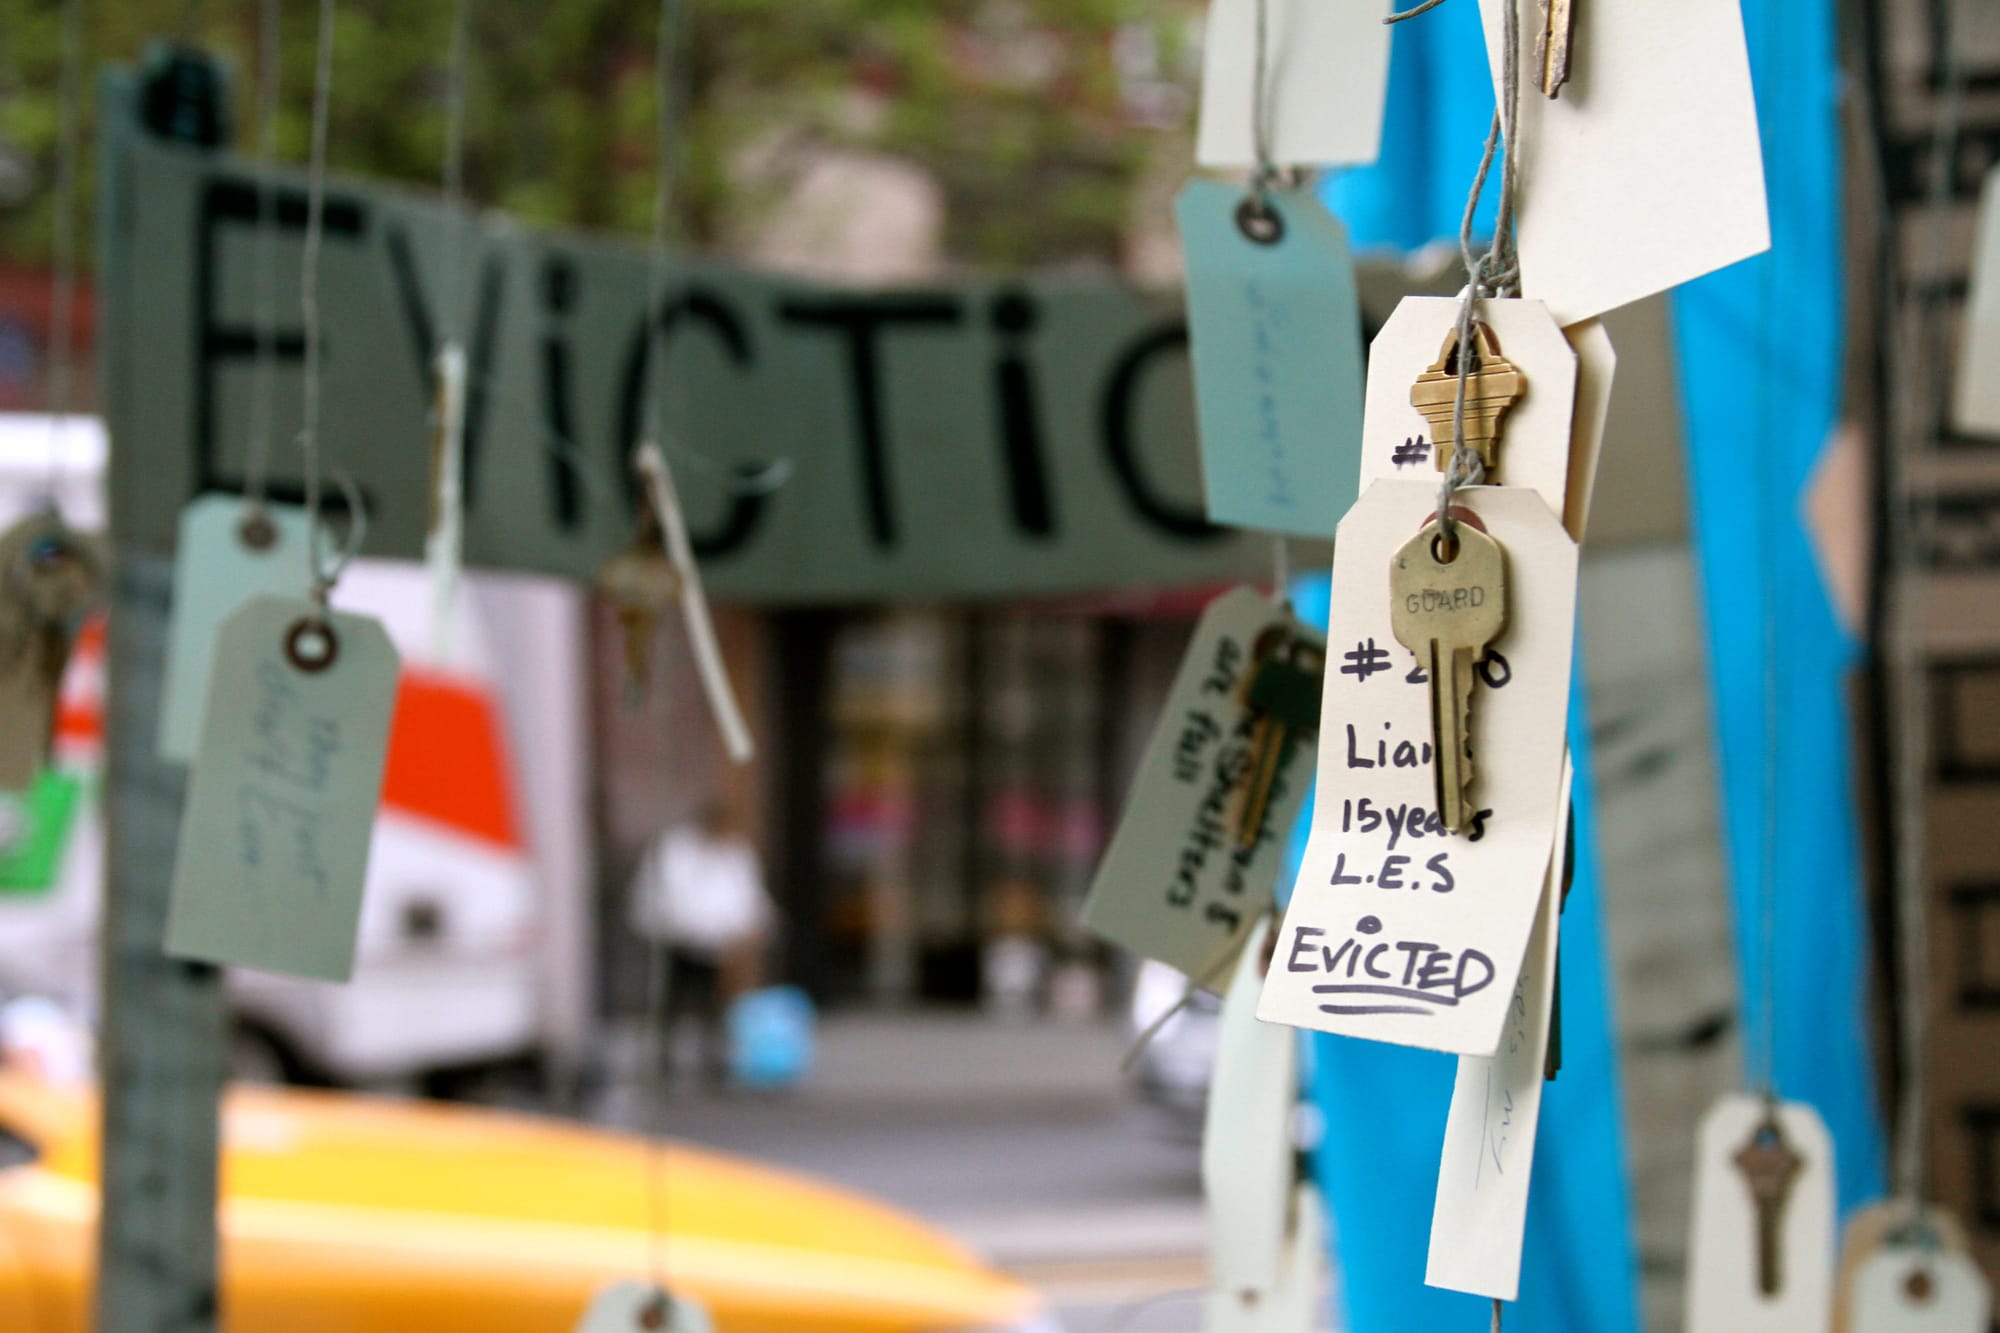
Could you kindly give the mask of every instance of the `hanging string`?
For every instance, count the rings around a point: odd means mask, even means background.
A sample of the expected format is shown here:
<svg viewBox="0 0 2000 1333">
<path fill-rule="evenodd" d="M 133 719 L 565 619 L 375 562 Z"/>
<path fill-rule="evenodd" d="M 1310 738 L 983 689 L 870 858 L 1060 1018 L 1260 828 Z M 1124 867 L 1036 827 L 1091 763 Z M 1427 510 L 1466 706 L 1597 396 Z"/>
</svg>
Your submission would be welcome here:
<svg viewBox="0 0 2000 1333">
<path fill-rule="evenodd" d="M 674 79 L 681 16 L 679 0 L 661 0 L 656 51 L 657 121 L 656 160 L 657 183 L 649 256 L 648 302 L 664 301 L 668 254 L 669 224 L 673 209 L 674 157 L 676 122 Z M 665 411 L 665 340 L 653 319 L 649 320 L 647 344 L 649 365 L 646 418 L 652 439 L 666 448 Z"/>
<path fill-rule="evenodd" d="M 83 0 L 64 0 L 59 19 L 58 113 L 51 255 L 52 278 L 48 391 L 51 422 L 48 465 L 49 505 L 54 508 L 64 469 L 64 447 L 72 404 L 73 324 L 75 278 L 76 185 L 79 138 Z"/>
<path fill-rule="evenodd" d="M 320 427 L 321 377 L 321 317 L 319 305 L 319 264 L 322 245 L 327 143 L 331 90 L 335 0 L 320 0 L 313 93 L 309 166 L 307 223 L 303 247 L 300 301 L 305 341 L 302 425 L 299 440 L 303 463 L 308 530 L 309 594 L 322 605 L 360 543 L 365 514 L 351 481 L 341 480 L 347 494 L 350 523 L 347 542 L 330 565 L 324 557 Z"/>
<path fill-rule="evenodd" d="M 258 126 L 256 169 L 258 201 L 253 277 L 254 321 L 257 327 L 245 476 L 246 518 L 262 515 L 267 496 L 271 429 L 275 390 L 276 192 L 271 183 L 271 170 L 276 156 L 281 54 L 281 6 L 278 0 L 261 0 L 259 26 Z"/>
<path fill-rule="evenodd" d="M 1477 451 L 1466 446 L 1464 424 L 1468 386 L 1476 356 L 1477 302 L 1490 297 L 1519 294 L 1519 265 L 1514 236 L 1514 217 L 1518 178 L 1516 125 L 1519 99 L 1519 19 L 1516 5 L 1502 4 L 1502 76 L 1500 93 L 1462 217 L 1459 240 L 1467 281 L 1457 318 L 1457 374 L 1453 413 L 1454 445 L 1440 485 L 1437 516 L 1440 530 L 1448 544 L 1454 540 L 1455 522 L 1450 510 L 1457 490 L 1484 481 L 1485 467 Z M 1484 255 L 1474 252 L 1474 220 L 1497 152 L 1501 165 L 1501 181 L 1493 237 Z M 1422 5 L 1388 16 L 1386 23 L 1402 22 L 1435 9 L 1443 0 L 1427 0 Z"/>
<path fill-rule="evenodd" d="M 1503 1302 L 1498 1298 L 1494 1298 L 1492 1302 L 1490 1333 L 1502 1333 L 1502 1314 Z"/>
<path fill-rule="evenodd" d="M 667 1239 L 669 1212 L 663 1081 L 670 1033 L 665 1022 L 666 989 L 674 980 L 667 975 L 664 950 L 654 949 L 649 1017 L 654 1035 L 652 1085 L 647 1089 L 649 1152 L 648 1172 L 649 1258 L 652 1279 L 657 1293 L 667 1300 L 668 1286 Z M 648 305 L 664 300 L 676 130 L 675 79 L 682 14 L 680 0 L 659 0 L 655 71 L 657 128 L 656 155 L 657 184 L 649 259 Z M 665 450 L 665 337 L 649 314 L 647 345 L 649 372 L 646 394 L 646 419 L 651 440 Z"/>
<path fill-rule="evenodd" d="M 1781 640 L 1777 622 L 1785 602 L 1781 586 L 1785 572 L 1780 536 L 1788 517 L 1778 499 L 1786 489 L 1779 451 L 1773 448 L 1755 449 L 1754 519 L 1757 566 L 1766 573 L 1759 585 L 1761 719 L 1765 731 L 1759 779 L 1758 908 L 1755 942 L 1755 977 L 1760 999 L 1754 1030 L 1746 1033 L 1750 1087 L 1762 1097 L 1766 1119 L 1776 1120 L 1780 1086 L 1776 1074 L 1776 1019 L 1779 864 L 1779 791 L 1781 782 L 1784 729 L 1777 666 Z M 1778 437 L 1771 338 L 1778 326 L 1778 268 L 1784 248 L 1775 246 L 1761 259 L 1755 320 L 1750 329 L 1751 354 L 1766 371 L 1758 377 L 1754 423 L 1755 439 L 1770 440 Z M 1766 51 L 1783 49 L 1769 26 L 1778 6 L 1766 4 Z M 1774 141 L 1761 124 L 1763 112 L 1759 106 L 1760 130 L 1766 142 Z"/>
<path fill-rule="evenodd" d="M 464 325 L 465 218 L 463 192 L 466 87 L 469 58 L 469 20 L 470 0 L 453 0 L 446 92 L 446 136 L 441 185 L 450 224 L 446 234 L 447 243 L 444 267 L 444 293 L 440 323 L 446 342 L 460 342 Z"/>
<path fill-rule="evenodd" d="M 1268 84 L 1268 0 L 1257 0 L 1255 11 L 1251 126 L 1256 163 L 1250 182 L 1251 194 L 1258 208 L 1268 216 L 1269 208 L 1268 189 L 1279 173 L 1273 157 L 1272 134 L 1272 113 Z"/>
</svg>

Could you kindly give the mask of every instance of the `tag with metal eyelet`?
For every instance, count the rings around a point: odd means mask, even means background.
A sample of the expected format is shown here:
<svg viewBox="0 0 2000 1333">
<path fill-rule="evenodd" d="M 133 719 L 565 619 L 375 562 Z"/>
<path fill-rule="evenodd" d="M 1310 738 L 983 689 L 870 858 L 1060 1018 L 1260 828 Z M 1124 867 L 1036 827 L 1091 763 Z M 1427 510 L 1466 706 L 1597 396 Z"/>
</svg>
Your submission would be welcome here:
<svg viewBox="0 0 2000 1333">
<path fill-rule="evenodd" d="M 98 605 L 103 585 L 103 559 L 95 544 L 68 528 L 53 511 L 34 514 L 0 533 L 0 791 L 23 792 L 31 787 L 48 758 L 59 686 L 72 644 L 85 616 Z"/>
<path fill-rule="evenodd" d="M 202 726 L 204 694 L 212 667 L 215 638 L 222 621 L 254 596 L 296 593 L 304 585 L 308 523 L 302 507 L 268 502 L 256 504 L 241 496 L 213 493 L 196 497 L 182 510 L 174 575 L 172 610 L 155 746 L 162 759 L 183 763 L 192 762 Z"/>
<path fill-rule="evenodd" d="M 702 1304 L 688 1296 L 668 1293 L 654 1283 L 629 1280 L 616 1283 L 601 1290 L 593 1300 L 575 1329 L 575 1333 L 713 1333 L 712 1319 Z"/>
<path fill-rule="evenodd" d="M 1217 523 L 1310 537 L 1331 538 L 1339 518 L 1355 499 L 1362 444 L 1363 359 L 1359 300 L 1345 231 L 1308 189 L 1271 186 L 1248 193 L 1232 183 L 1197 178 L 1187 184 L 1176 203 L 1186 267 L 1187 309 L 1208 517 Z"/>
<path fill-rule="evenodd" d="M 264 596 L 248 602 L 223 621 L 215 637 L 213 665 L 182 819 L 165 948 L 176 956 L 324 980 L 345 981 L 352 972 L 362 893 L 396 699 L 399 658 L 381 624 L 371 617 L 330 611 L 307 599 Z"/>
</svg>

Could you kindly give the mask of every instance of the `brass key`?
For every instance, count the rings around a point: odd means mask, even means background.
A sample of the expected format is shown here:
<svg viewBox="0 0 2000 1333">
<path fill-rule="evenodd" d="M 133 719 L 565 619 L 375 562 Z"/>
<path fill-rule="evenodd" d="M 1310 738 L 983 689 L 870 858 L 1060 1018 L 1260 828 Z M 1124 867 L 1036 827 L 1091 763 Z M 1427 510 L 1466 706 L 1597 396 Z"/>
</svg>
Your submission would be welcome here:
<svg viewBox="0 0 2000 1333">
<path fill-rule="evenodd" d="M 1243 851 L 1255 847 L 1263 835 L 1275 782 L 1299 739 L 1312 736 L 1317 731 L 1324 674 L 1324 650 L 1306 639 L 1280 631 L 1284 641 L 1262 646 L 1241 690 L 1244 703 L 1255 715 L 1250 764 L 1238 819 L 1238 845 Z"/>
<path fill-rule="evenodd" d="M 1490 326 L 1476 322 L 1472 327 L 1473 345 L 1466 377 L 1464 413 L 1465 447 L 1476 452 L 1487 469 L 1496 467 L 1496 450 L 1504 414 L 1526 391 L 1526 376 L 1502 355 Z M 1447 334 L 1437 360 L 1416 379 L 1411 389 L 1411 402 L 1430 427 L 1435 446 L 1433 453 L 1438 471 L 1449 468 L 1457 441 L 1457 402 L 1461 351 L 1456 326 Z"/>
<path fill-rule="evenodd" d="M 1391 573 L 1392 626 L 1397 639 L 1417 655 L 1429 678 L 1437 802 L 1441 821 L 1451 832 L 1463 831 L 1470 819 L 1467 795 L 1473 770 L 1469 730 L 1470 699 L 1477 659 L 1504 628 L 1506 616 L 1505 557 L 1503 548 L 1480 528 L 1469 510 L 1456 510 L 1453 535 L 1447 537 L 1434 518 L 1394 556 Z"/>
<path fill-rule="evenodd" d="M 61 679 L 77 632 L 84 618 L 98 605 L 103 589 L 103 560 L 96 547 L 50 510 L 29 516 L 0 534 L 0 653 L 0 792 L 28 789 L 48 757 Z"/>
<path fill-rule="evenodd" d="M 1774 1107 L 1753 1130 L 1750 1138 L 1732 1159 L 1745 1179 L 1756 1213 L 1757 1278 L 1759 1293 L 1767 1299 L 1778 1294 L 1782 1287 L 1782 1221 L 1789 1194 L 1805 1162 L 1786 1141 Z"/>
<path fill-rule="evenodd" d="M 1544 95 L 1552 99 L 1558 97 L 1561 87 L 1568 81 L 1574 20 L 1572 0 L 1541 0 L 1543 15 L 1543 28 L 1537 43 L 1538 84 Z"/>
<path fill-rule="evenodd" d="M 635 694 L 643 691 L 651 681 L 652 649 L 660 619 L 676 603 L 681 591 L 680 578 L 667 553 L 659 526 L 648 510 L 641 517 L 639 529 L 631 546 L 608 559 L 599 569 L 596 585 L 618 614 L 623 635 L 629 690 Z"/>
</svg>

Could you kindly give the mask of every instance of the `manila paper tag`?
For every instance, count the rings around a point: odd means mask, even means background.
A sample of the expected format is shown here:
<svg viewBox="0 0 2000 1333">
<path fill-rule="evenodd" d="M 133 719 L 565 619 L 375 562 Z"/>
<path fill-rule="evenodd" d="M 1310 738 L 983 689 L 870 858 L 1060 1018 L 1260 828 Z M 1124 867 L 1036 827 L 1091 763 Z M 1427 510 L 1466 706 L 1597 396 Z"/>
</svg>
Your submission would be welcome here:
<svg viewBox="0 0 2000 1333">
<path fill-rule="evenodd" d="M 1981 192 L 1971 266 L 1970 287 L 1956 373 L 1952 423 L 1959 431 L 1974 435 L 2000 436 L 2000 165 L 1987 174 Z"/>
<path fill-rule="evenodd" d="M 1255 240 L 1238 225 L 1237 212 L 1248 197 L 1239 185 L 1196 178 L 1180 194 L 1176 210 L 1185 257 L 1188 315 L 1208 516 L 1219 524 L 1330 540 L 1339 517 L 1353 503 L 1361 443 L 1362 354 L 1358 300 L 1345 231 L 1309 191 L 1271 189 L 1266 198 L 1277 224 L 1271 240 Z"/>
<path fill-rule="evenodd" d="M 230 614 L 217 633 L 203 725 L 183 812 L 167 924 L 166 951 L 176 956 L 330 981 L 347 981 L 352 971 L 362 893 L 398 683 L 398 657 L 383 627 L 371 617 L 321 610 L 305 599 L 263 596 Z"/>
<path fill-rule="evenodd" d="M 1308 740 L 1296 744 L 1276 778 L 1260 836 L 1247 849 L 1238 845 L 1237 810 L 1250 757 L 1255 718 L 1243 698 L 1245 680 L 1267 635 L 1295 634 L 1318 646 L 1319 635 L 1253 588 L 1239 587 L 1212 601 L 1199 620 L 1137 773 L 1124 814 L 1096 873 L 1081 917 L 1085 926 L 1115 944 L 1173 967 L 1212 990 L 1260 916 L 1270 910 L 1287 838 L 1306 797 L 1311 749 Z"/>
<path fill-rule="evenodd" d="M 1553 513 L 1563 516 L 1569 482 L 1578 378 L 1578 355 L 1543 305 L 1534 301 L 1496 299 L 1479 301 L 1475 315 L 1491 331 L 1499 353 L 1521 373 L 1524 390 L 1502 416 L 1495 463 L 1486 476 L 1487 482 L 1539 492 Z M 1434 488 L 1441 478 L 1435 446 L 1436 430 L 1412 401 L 1415 382 L 1432 369 L 1443 370 L 1455 336 L 1461 302 L 1454 297 L 1406 297 L 1398 304 L 1369 347 L 1360 488 L 1377 479 L 1425 480 Z"/>
<path fill-rule="evenodd" d="M 1324 1208 L 1316 1187 L 1302 1180 L 1291 1191 L 1290 1222 L 1277 1263 L 1278 1279 L 1275 1288 L 1266 1294 L 1227 1288 L 1212 1280 L 1206 1303 L 1203 1333 L 1311 1333 L 1324 1327 L 1324 1294 L 1328 1249 Z"/>
<path fill-rule="evenodd" d="M 1204 167 L 1251 168 L 1260 165 L 1254 124 L 1258 9 L 1265 8 L 1265 112 L 1273 166 L 1355 165 L 1375 161 L 1379 151 L 1389 70 L 1390 30 L 1382 21 L 1391 9 L 1385 0 L 1348 0 L 1334 5 L 1320 0 L 1212 0 L 1206 23 L 1196 159 Z"/>
<path fill-rule="evenodd" d="M 1751 1140 L 1765 1113 L 1763 1098 L 1748 1093 L 1723 1095 L 1704 1115 L 1697 1132 L 1685 1328 L 1688 1333 L 1791 1333 L 1828 1328 L 1832 1308 L 1835 1238 L 1833 1142 L 1817 1112 L 1803 1103 L 1781 1102 L 1777 1110 L 1784 1140 L 1801 1161 L 1783 1209 L 1779 1242 L 1779 1290 L 1768 1298 L 1759 1291 L 1757 1213 L 1749 1184 L 1735 1157 Z"/>
<path fill-rule="evenodd" d="M 1853 1302 L 1856 1275 L 1861 1267 L 1894 1236 L 1920 1223 L 1932 1248 L 1957 1253 L 1967 1249 L 1966 1232 L 1954 1213 L 1934 1203 L 1924 1203 L 1920 1215 L 1917 1202 L 1907 1197 L 1889 1197 L 1863 1205 L 1849 1214 L 1842 1228 L 1838 1270 L 1836 1276 L 1832 1333 L 1854 1333 Z"/>
<path fill-rule="evenodd" d="M 1900 1240 L 1885 1244 L 1862 1262 L 1855 1274 L 1852 1295 L 1852 1333 L 1989 1333 L 1992 1292 L 1978 1266 L 1962 1251 L 1923 1246 Z"/>
<path fill-rule="evenodd" d="M 1377 481 L 1342 523 L 1336 540 L 1314 820 L 1258 1012 L 1268 1021 L 1465 1055 L 1492 1055 L 1499 1046 L 1560 825 L 1561 784 L 1576 598 L 1577 547 L 1540 495 L 1512 487 L 1462 489 L 1457 496 L 1506 552 L 1506 625 L 1480 662 L 1471 699 L 1470 745 L 1478 759 L 1470 792 L 1474 814 L 1461 834 L 1446 833 L 1436 807 L 1429 682 L 1394 634 L 1390 601 L 1391 558 L 1436 512 L 1436 487 L 1428 481 Z"/>
<path fill-rule="evenodd" d="M 1200 1171 L 1208 1213 L 1209 1285 L 1217 1291 L 1266 1297 L 1280 1282 L 1297 1158 L 1290 1125 L 1298 1100 L 1298 1034 L 1291 1028 L 1259 1022 L 1254 1014 L 1275 921 L 1267 913 L 1249 936 L 1222 1002 L 1215 1058 L 1204 1122 Z"/>
<path fill-rule="evenodd" d="M 1538 91 L 1532 65 L 1533 36 L 1543 29 L 1542 0 L 1518 0 L 1525 66 L 1519 100 L 1517 234 L 1523 297 L 1544 301 L 1563 326 L 1612 310 L 1765 251 L 1770 242 L 1760 137 L 1739 0 L 1678 0 L 1671 4 L 1594 5 L 1574 26 L 1569 81 L 1554 100 Z M 1503 0 L 1479 0 L 1496 88 L 1501 84 Z"/>
<path fill-rule="evenodd" d="M 576 1327 L 574 1333 L 713 1333 L 712 1321 L 703 1303 L 684 1295 L 669 1295 L 653 1283 L 627 1279 L 599 1290 Z"/>
<path fill-rule="evenodd" d="M 297 594 L 308 582 L 308 520 L 302 507 L 265 502 L 262 511 L 265 523 L 246 525 L 251 505 L 240 496 L 206 492 L 183 508 L 173 578 L 173 599 L 155 746 L 162 760 L 191 763 L 202 731 L 203 710 L 217 632 L 224 619 L 255 596 Z"/>
<path fill-rule="evenodd" d="M 1584 541 L 1608 414 L 1617 359 L 1609 334 L 1600 320 L 1591 319 L 1570 326 L 1564 331 L 1576 355 L 1577 379 L 1563 512 L 1565 527 L 1579 544 Z"/>
<path fill-rule="evenodd" d="M 1444 1142 L 1429 1245 L 1426 1284 L 1513 1302 L 1517 1297 L 1521 1254 L 1550 1032 L 1567 839 L 1558 832 L 1533 933 L 1515 988 L 1499 1048 L 1491 1057 L 1459 1057 Z M 1572 773 L 1565 760 L 1561 802 L 1565 823 Z"/>
</svg>

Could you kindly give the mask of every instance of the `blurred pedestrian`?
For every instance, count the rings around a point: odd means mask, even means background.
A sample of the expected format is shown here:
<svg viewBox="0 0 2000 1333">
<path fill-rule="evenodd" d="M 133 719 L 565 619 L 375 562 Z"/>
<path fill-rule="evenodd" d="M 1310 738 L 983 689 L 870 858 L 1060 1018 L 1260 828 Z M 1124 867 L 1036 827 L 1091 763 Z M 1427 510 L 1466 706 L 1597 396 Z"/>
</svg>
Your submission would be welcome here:
<svg viewBox="0 0 2000 1333">
<path fill-rule="evenodd" d="M 664 968 L 664 990 L 660 1053 L 665 1073 L 672 1073 L 674 1039 L 683 1019 L 693 1016 L 700 1029 L 702 1070 L 711 1083 L 720 1085 L 728 1078 L 729 1056 L 724 1016 L 732 1000 L 760 984 L 764 951 L 778 923 L 754 847 L 734 823 L 726 803 L 717 798 L 706 803 L 693 823 L 668 827 L 655 838 L 642 859 L 630 891 L 630 920 L 635 933 L 660 955 L 655 961 Z"/>
</svg>

